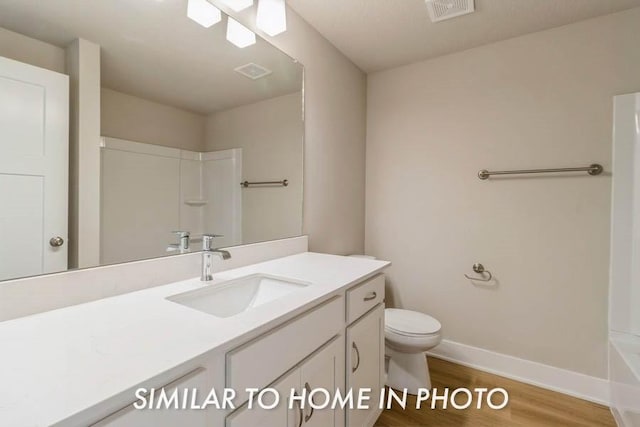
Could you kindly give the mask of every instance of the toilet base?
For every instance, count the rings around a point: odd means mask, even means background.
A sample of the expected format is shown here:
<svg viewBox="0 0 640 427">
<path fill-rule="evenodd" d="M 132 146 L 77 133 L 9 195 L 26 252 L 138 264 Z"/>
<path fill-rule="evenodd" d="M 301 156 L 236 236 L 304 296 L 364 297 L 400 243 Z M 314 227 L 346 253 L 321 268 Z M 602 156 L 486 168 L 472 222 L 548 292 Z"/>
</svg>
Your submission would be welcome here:
<svg viewBox="0 0 640 427">
<path fill-rule="evenodd" d="M 420 388 L 431 390 L 431 383 L 427 359 L 424 352 L 414 353 L 407 353 L 399 352 L 385 345 L 385 353 L 389 358 L 386 385 L 393 389 L 402 391 L 407 388 L 408 394 L 417 395 Z"/>
</svg>

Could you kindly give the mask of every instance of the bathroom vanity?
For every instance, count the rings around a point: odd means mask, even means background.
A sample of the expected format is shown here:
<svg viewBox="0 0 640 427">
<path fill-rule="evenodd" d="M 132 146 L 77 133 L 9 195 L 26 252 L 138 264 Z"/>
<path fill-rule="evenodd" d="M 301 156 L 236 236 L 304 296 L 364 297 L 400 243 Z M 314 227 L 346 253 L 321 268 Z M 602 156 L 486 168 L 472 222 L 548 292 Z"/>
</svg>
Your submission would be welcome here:
<svg viewBox="0 0 640 427">
<path fill-rule="evenodd" d="M 12 384 L 13 389 L 0 392 L 5 408 L 0 409 L 3 425 L 120 426 L 317 426 L 372 426 L 380 412 L 377 399 L 384 384 L 384 270 L 388 262 L 312 253 L 306 252 L 215 274 L 213 282 L 205 283 L 196 278 L 12 320 L 0 323 L 0 341 L 11 344 L 0 355 L 4 377 Z M 237 391 L 232 408 L 216 409 L 213 405 L 201 410 L 135 409 L 132 404 L 139 400 L 135 393 L 140 388 L 171 391 L 175 389 L 196 389 L 201 403 L 213 388 L 221 394 L 226 387 Z M 311 391 L 318 388 L 345 391 L 349 389 L 371 388 L 369 410 L 312 409 L 307 405 L 303 410 L 297 402 L 289 409 L 288 401 L 291 392 Z M 274 388 L 280 392 L 281 403 L 273 409 L 248 408 L 249 388 Z M 38 411 L 31 410 L 37 401 Z"/>
</svg>

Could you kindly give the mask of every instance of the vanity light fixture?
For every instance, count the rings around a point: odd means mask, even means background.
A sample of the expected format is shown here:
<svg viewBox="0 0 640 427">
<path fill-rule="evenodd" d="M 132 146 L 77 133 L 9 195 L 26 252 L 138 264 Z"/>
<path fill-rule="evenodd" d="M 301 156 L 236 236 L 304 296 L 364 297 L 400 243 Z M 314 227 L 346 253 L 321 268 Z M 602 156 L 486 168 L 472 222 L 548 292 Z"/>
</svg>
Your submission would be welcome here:
<svg viewBox="0 0 640 427">
<path fill-rule="evenodd" d="M 256 23 L 257 27 L 269 35 L 274 36 L 287 30 L 286 21 L 286 9 L 285 0 L 259 0 L 258 5 Z"/>
<path fill-rule="evenodd" d="M 236 46 L 242 48 L 252 45 L 256 43 L 256 35 L 250 30 L 242 25 L 231 17 L 228 17 L 227 32 L 226 36 L 227 40 Z"/>
<path fill-rule="evenodd" d="M 220 1 L 234 11 L 237 12 L 241 11 L 253 5 L 253 0 L 220 0 Z"/>
<path fill-rule="evenodd" d="M 221 11 L 206 0 L 188 0 L 187 13 L 188 17 L 202 26 L 208 28 L 221 21 Z"/>
</svg>

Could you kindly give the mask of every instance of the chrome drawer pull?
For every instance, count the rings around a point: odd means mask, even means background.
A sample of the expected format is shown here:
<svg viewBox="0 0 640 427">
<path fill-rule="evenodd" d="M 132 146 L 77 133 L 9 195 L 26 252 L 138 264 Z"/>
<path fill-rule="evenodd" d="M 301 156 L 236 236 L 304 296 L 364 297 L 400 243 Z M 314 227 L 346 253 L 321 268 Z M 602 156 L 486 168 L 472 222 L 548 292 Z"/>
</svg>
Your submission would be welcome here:
<svg viewBox="0 0 640 427">
<path fill-rule="evenodd" d="M 314 411 L 314 409 L 310 404 L 311 410 L 309 414 L 309 415 L 304 418 L 305 423 L 309 421 L 313 415 Z M 310 394 L 312 390 L 308 382 L 305 382 L 305 388 L 307 392 L 308 393 Z M 313 402 L 313 399 L 310 399 L 311 402 Z"/>
<path fill-rule="evenodd" d="M 301 427 L 303 422 L 304 414 L 303 408 L 302 407 L 302 403 L 300 402 L 298 402 L 299 414 L 299 422 L 298 427 Z"/>
<path fill-rule="evenodd" d="M 364 301 L 369 301 L 375 299 L 377 297 L 377 293 L 375 292 L 371 292 L 366 296 L 364 297 Z"/>
<path fill-rule="evenodd" d="M 352 373 L 354 373 L 358 368 L 360 364 L 360 355 L 359 350 L 355 342 L 352 342 L 352 347 L 354 351 L 355 349 L 356 355 L 356 363 L 355 367 L 352 368 Z"/>
</svg>

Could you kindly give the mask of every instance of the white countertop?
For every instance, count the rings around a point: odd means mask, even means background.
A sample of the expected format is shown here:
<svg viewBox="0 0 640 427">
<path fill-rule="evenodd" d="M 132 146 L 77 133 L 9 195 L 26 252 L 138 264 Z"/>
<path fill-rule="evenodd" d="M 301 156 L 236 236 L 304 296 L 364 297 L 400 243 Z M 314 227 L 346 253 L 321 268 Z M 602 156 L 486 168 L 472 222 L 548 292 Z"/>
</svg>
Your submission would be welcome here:
<svg viewBox="0 0 640 427">
<path fill-rule="evenodd" d="M 46 426 L 62 421 L 205 354 L 221 353 L 252 338 L 369 276 L 379 273 L 388 266 L 389 262 L 312 253 L 304 253 L 223 272 L 214 276 L 213 284 L 203 284 L 196 278 L 12 320 L 0 322 L 0 426 Z M 262 273 L 310 282 L 309 286 L 284 297 L 230 318 L 218 318 L 167 300 L 166 297 L 254 273 Z"/>
</svg>

